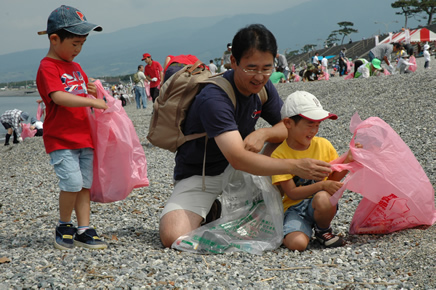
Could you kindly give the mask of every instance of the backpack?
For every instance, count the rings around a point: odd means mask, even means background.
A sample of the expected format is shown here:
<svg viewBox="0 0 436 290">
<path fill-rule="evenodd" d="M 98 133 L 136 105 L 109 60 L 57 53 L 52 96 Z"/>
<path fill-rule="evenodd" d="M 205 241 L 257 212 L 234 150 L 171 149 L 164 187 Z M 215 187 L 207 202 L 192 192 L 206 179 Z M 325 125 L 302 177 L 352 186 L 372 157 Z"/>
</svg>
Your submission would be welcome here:
<svg viewBox="0 0 436 290">
<path fill-rule="evenodd" d="M 184 135 L 182 130 L 186 116 L 188 110 L 195 97 L 205 85 L 211 83 L 216 85 L 226 92 L 236 109 L 236 98 L 231 83 L 220 75 L 213 75 L 200 60 L 195 63 L 187 65 L 175 73 L 163 84 L 157 97 L 153 105 L 154 112 L 151 118 L 149 130 L 147 137 L 151 144 L 161 148 L 166 149 L 172 152 L 176 152 L 179 146 L 188 141 L 206 136 L 206 132 Z M 265 87 L 260 91 L 259 96 L 263 105 L 267 101 L 268 97 Z"/>
<path fill-rule="evenodd" d="M 140 81 L 138 74 L 138 73 L 137 71 L 134 75 L 133 73 L 133 80 L 134 84 L 141 82 Z"/>
</svg>

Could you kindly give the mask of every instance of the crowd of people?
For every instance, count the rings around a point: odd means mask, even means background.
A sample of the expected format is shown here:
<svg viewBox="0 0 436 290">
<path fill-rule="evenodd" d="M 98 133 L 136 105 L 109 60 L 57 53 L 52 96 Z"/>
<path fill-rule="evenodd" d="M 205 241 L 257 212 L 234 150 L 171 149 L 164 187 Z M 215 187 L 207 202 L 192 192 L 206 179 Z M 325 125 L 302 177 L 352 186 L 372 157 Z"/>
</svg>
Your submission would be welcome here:
<svg viewBox="0 0 436 290">
<path fill-rule="evenodd" d="M 253 24 L 239 30 L 223 54 L 221 65 L 222 76 L 232 85 L 236 97 L 237 111 L 224 90 L 213 84 L 206 85 L 196 97 L 187 114 L 184 125 L 184 134 L 206 132 L 208 139 L 201 138 L 188 141 L 179 147 L 175 157 L 174 190 L 161 212 L 159 234 L 163 246 L 170 247 L 177 238 L 198 228 L 205 223 L 217 219 L 221 214 L 219 196 L 222 191 L 223 173 L 228 166 L 256 175 L 272 176 L 272 182 L 282 189 L 285 212 L 283 236 L 285 246 L 291 250 L 305 251 L 314 231 L 317 240 L 327 247 L 344 246 L 344 240 L 333 233 L 330 223 L 336 214 L 337 207 L 331 205 L 329 198 L 342 186 L 341 180 L 347 172 L 332 172 L 330 162 L 339 156 L 328 140 L 316 136 L 320 123 L 328 119 L 335 120 L 337 116 L 324 109 L 317 98 L 308 92 L 295 92 L 282 101 L 273 83 L 295 81 L 299 76 L 303 81 L 328 80 L 328 58 L 316 55 L 299 74 L 293 64 L 290 69 L 285 56 L 279 54 L 275 36 L 262 24 Z M 107 104 L 101 99 L 84 98 L 88 94 L 96 96 L 97 88 L 74 59 L 81 51 L 75 44 L 83 44 L 91 31 L 102 31 L 102 27 L 88 22 L 81 11 L 63 4 L 50 14 L 46 30 L 40 33 L 49 35 L 49 51 L 41 62 L 37 75 L 37 86 L 46 107 L 43 132 L 42 122 L 31 117 L 33 129 L 43 136 L 45 148 L 59 180 L 59 216 L 54 233 L 54 247 L 66 251 L 76 246 L 94 249 L 105 249 L 107 245 L 90 225 L 90 191 L 92 180 L 93 148 L 86 107 L 107 109 Z M 198 59 L 193 55 L 168 56 L 163 66 L 148 53 L 144 53 L 134 78 L 136 109 L 146 108 L 148 96 L 154 103 L 164 82 L 184 65 L 196 63 Z M 400 44 L 376 46 L 369 54 L 369 60 L 359 59 L 354 61 L 354 77 L 366 77 L 379 74 L 382 60 L 393 71 L 393 65 L 389 58 L 390 54 L 398 52 L 400 73 L 407 71 L 410 49 L 404 52 Z M 12 135 L 14 144 L 20 142 L 22 122 L 29 120 L 29 114 L 16 109 L 4 112 L 0 119 L 7 132 L 5 145 L 9 145 L 9 141 Z M 332 68 L 342 76 L 352 72 L 350 62 L 346 57 L 346 50 L 342 48 L 337 67 Z M 272 126 L 254 130 L 260 115 Z M 112 88 L 112 93 L 122 99 L 125 88 L 120 85 Z M 75 79 L 74 89 L 61 81 L 66 74 Z M 258 96 L 264 86 L 269 98 L 263 103 Z M 213 75 L 219 70 L 210 60 L 209 68 Z M 353 162 L 353 155 L 349 152 L 343 163 Z M 72 213 L 76 214 L 77 226 L 72 223 Z M 424 45 L 424 58 L 429 48 Z M 430 61 L 426 59 L 426 69 Z"/>
</svg>

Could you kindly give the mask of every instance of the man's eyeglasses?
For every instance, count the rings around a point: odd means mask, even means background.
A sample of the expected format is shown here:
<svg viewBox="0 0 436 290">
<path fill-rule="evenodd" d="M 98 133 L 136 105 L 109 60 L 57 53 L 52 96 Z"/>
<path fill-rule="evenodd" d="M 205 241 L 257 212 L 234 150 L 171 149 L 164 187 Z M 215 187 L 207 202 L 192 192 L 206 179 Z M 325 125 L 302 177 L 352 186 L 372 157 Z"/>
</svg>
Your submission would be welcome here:
<svg viewBox="0 0 436 290">
<path fill-rule="evenodd" d="M 261 70 L 247 69 L 241 69 L 249 76 L 254 76 L 258 74 L 261 74 L 265 76 L 270 76 L 272 74 L 273 70 L 274 69 L 267 69 Z"/>
</svg>

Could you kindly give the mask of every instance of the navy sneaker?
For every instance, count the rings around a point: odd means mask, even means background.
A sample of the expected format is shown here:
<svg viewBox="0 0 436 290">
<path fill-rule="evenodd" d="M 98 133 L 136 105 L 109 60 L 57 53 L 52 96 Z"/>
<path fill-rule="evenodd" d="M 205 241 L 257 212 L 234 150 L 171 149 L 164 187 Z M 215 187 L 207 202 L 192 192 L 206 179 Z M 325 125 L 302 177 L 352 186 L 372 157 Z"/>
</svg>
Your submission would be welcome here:
<svg viewBox="0 0 436 290">
<path fill-rule="evenodd" d="M 101 240 L 94 228 L 90 228 L 81 234 L 76 234 L 74 238 L 74 244 L 77 246 L 83 247 L 91 249 L 106 249 L 107 247 L 107 243 Z"/>
<path fill-rule="evenodd" d="M 54 244 L 55 248 L 62 250 L 68 250 L 73 248 L 74 246 L 73 237 L 76 233 L 77 229 L 73 226 L 74 225 L 69 223 L 67 224 L 62 224 L 56 227 L 55 236 L 55 240 Z"/>
</svg>

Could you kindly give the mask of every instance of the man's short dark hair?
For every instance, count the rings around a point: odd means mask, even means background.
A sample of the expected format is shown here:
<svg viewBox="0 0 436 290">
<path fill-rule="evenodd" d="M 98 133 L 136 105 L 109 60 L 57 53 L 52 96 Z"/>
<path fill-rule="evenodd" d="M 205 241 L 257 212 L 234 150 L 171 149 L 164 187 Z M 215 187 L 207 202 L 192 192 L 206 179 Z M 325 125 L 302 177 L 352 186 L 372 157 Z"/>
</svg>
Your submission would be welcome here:
<svg viewBox="0 0 436 290">
<path fill-rule="evenodd" d="M 144 66 L 142 65 L 138 65 L 138 70 L 142 67 Z"/>
<path fill-rule="evenodd" d="M 238 65 L 244 54 L 253 50 L 257 50 L 263 52 L 270 52 L 274 59 L 278 52 L 276 40 L 274 36 L 264 25 L 260 24 L 253 24 L 239 30 L 233 39 L 232 46 L 232 54 L 235 59 Z"/>
</svg>

